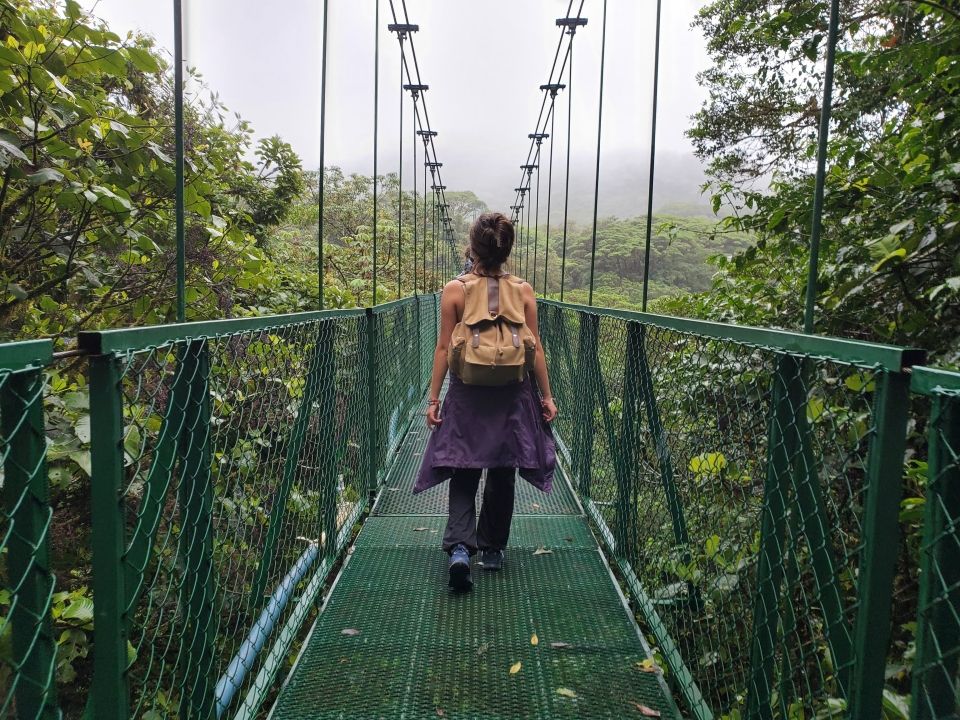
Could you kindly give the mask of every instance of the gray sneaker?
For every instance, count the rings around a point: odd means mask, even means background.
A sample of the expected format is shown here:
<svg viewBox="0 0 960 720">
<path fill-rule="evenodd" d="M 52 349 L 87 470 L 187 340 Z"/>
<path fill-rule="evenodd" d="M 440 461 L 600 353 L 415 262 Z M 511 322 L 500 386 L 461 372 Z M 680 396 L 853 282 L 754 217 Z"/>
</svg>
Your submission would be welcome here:
<svg viewBox="0 0 960 720">
<path fill-rule="evenodd" d="M 485 571 L 498 571 L 502 569 L 504 560 L 504 550 L 482 550 L 480 561 Z"/>
</svg>

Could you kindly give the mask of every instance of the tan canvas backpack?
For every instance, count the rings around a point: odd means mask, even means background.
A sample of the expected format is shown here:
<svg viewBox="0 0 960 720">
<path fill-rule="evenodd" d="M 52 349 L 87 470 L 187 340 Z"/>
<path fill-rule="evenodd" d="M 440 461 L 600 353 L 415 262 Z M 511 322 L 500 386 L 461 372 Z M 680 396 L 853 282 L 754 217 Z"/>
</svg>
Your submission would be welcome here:
<svg viewBox="0 0 960 720">
<path fill-rule="evenodd" d="M 534 336 L 526 325 L 522 292 L 523 280 L 506 274 L 496 277 L 480 276 L 473 273 L 468 273 L 456 279 L 462 284 L 465 295 L 464 312 L 461 320 L 454 328 L 448 350 L 449 369 L 464 383 L 473 385 L 496 386 L 522 382 L 528 372 L 532 371 L 536 346 Z"/>
</svg>

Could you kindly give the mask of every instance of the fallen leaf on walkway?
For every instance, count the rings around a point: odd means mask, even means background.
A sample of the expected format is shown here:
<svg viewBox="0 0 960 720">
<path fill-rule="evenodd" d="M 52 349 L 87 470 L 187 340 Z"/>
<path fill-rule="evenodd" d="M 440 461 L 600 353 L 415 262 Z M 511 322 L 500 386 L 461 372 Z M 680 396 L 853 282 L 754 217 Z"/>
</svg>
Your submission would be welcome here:
<svg viewBox="0 0 960 720">
<path fill-rule="evenodd" d="M 650 717 L 661 717 L 661 713 L 658 711 L 640 703 L 639 703 L 630 700 L 630 704 L 634 706 L 643 716 Z"/>
<path fill-rule="evenodd" d="M 647 658 L 642 661 L 635 663 L 636 667 L 642 672 L 653 673 L 657 671 L 657 666 L 653 659 Z"/>
<path fill-rule="evenodd" d="M 413 529 L 414 532 L 422 532 L 427 531 L 430 529 L 427 527 L 418 527 Z"/>
<path fill-rule="evenodd" d="M 436 708 L 436 713 L 438 717 L 445 717 L 446 715 L 445 711 L 440 708 Z"/>
<path fill-rule="evenodd" d="M 553 551 L 545 548 L 541 546 L 536 549 L 533 553 L 533 555 L 540 555 L 553 554 Z"/>
<path fill-rule="evenodd" d="M 571 537 L 566 537 L 563 539 L 567 542 L 573 542 L 575 538 Z"/>
<path fill-rule="evenodd" d="M 486 653 L 489 648 L 489 643 L 483 643 L 477 649 L 476 653 L 478 657 L 482 657 Z"/>
<path fill-rule="evenodd" d="M 539 643 L 539 639 L 537 635 L 538 634 L 533 634 L 530 641 L 532 646 L 537 646 Z"/>
<path fill-rule="evenodd" d="M 571 648 L 572 644 L 565 642 L 551 642 L 550 644 L 551 648 L 556 649 L 564 649 Z"/>
<path fill-rule="evenodd" d="M 342 636 L 343 635 L 352 637 L 360 635 L 361 631 L 357 629 L 353 628 L 346 628 L 341 631 Z"/>
<path fill-rule="evenodd" d="M 557 694 L 569 698 L 578 698 L 576 692 L 568 688 L 561 687 L 556 690 Z"/>
<path fill-rule="evenodd" d="M 532 508 L 535 509 L 540 509 L 540 504 L 536 503 L 532 503 Z"/>
<path fill-rule="evenodd" d="M 341 657 L 339 661 L 340 664 L 344 664 L 349 662 L 349 658 L 345 657 Z"/>
<path fill-rule="evenodd" d="M 518 661 L 510 667 L 509 673 L 511 674 L 515 674 L 519 672 L 521 670 L 522 664 L 520 661 Z"/>
</svg>

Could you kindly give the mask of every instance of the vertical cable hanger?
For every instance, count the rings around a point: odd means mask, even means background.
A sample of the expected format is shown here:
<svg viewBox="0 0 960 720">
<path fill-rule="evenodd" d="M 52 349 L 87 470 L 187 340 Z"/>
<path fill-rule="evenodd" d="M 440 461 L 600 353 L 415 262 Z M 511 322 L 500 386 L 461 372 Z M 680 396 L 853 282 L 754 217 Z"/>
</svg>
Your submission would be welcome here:
<svg viewBox="0 0 960 720">
<path fill-rule="evenodd" d="M 375 26 L 374 79 L 374 118 L 373 141 L 373 217 L 372 228 L 373 232 L 372 243 L 372 298 L 371 305 L 377 305 L 377 266 L 378 220 L 378 125 L 379 103 L 379 20 L 380 0 L 375 0 Z"/>
<path fill-rule="evenodd" d="M 417 198 L 416 167 L 417 163 L 416 148 L 416 141 L 413 142 L 413 162 L 412 166 L 413 178 L 413 249 L 414 271 L 413 275 L 414 295 L 418 295 L 417 284 L 417 264 L 418 232 L 417 209 Z M 418 105 L 417 104 L 421 93 L 429 89 L 429 85 L 408 83 L 403 85 L 403 89 L 411 93 L 413 105 L 413 124 L 415 139 L 419 132 L 416 127 L 419 119 Z"/>
<path fill-rule="evenodd" d="M 572 138 L 572 124 L 573 104 L 572 100 L 573 72 L 573 42 L 577 29 L 586 25 L 588 21 L 587 18 L 575 18 L 568 17 L 555 20 L 557 25 L 564 28 L 566 33 L 570 35 L 570 42 L 568 48 L 568 118 L 566 152 L 563 235 L 561 263 L 560 301 L 564 301 L 565 283 L 566 254 L 568 241 L 569 199 Z"/>
<path fill-rule="evenodd" d="M 184 83 L 183 68 L 184 64 L 183 37 L 182 0 L 174 0 L 174 51 L 175 71 L 174 75 L 175 133 L 175 185 L 176 259 L 176 321 L 181 323 L 185 321 L 185 182 L 184 109 Z"/>
<path fill-rule="evenodd" d="M 555 102 L 558 91 L 565 89 L 565 84 L 554 83 L 552 84 L 541 85 L 541 90 L 549 92 L 551 97 L 551 106 L 549 111 L 550 121 L 550 142 L 548 168 L 548 178 L 545 245 L 543 295 L 549 295 L 549 253 L 552 198 L 552 181 L 553 169 L 555 121 Z"/>
<path fill-rule="evenodd" d="M 323 11 L 323 21 L 321 67 L 320 124 L 320 132 L 318 190 L 318 291 L 319 309 L 323 310 L 325 306 L 324 292 L 325 288 L 325 190 L 324 186 L 325 176 L 325 129 L 326 111 L 327 77 L 328 23 L 328 0 L 324 0 Z"/>
<path fill-rule="evenodd" d="M 402 297 L 402 259 L 403 239 L 402 235 L 403 221 L 403 121 L 404 87 L 404 72 L 405 68 L 404 55 L 404 43 L 409 35 L 420 30 L 418 25 L 406 23 L 393 23 L 388 25 L 388 30 L 397 34 L 400 50 L 400 92 L 399 115 L 399 144 L 398 193 L 397 222 L 398 239 L 397 258 L 397 298 Z"/>
<path fill-rule="evenodd" d="M 514 189 L 519 195 L 518 213 L 519 243 L 517 243 L 517 258 L 518 270 L 517 274 L 522 276 L 525 270 L 525 265 L 523 261 L 524 215 L 524 210 L 526 194 L 529 188 L 525 186 L 522 186 Z"/>
<path fill-rule="evenodd" d="M 537 175 L 534 228 L 534 248 L 533 255 L 534 259 L 533 268 L 533 280 L 532 285 L 535 291 L 537 287 L 537 278 L 539 259 L 539 251 L 538 247 L 539 233 L 540 182 L 541 178 L 540 164 L 542 144 L 543 140 L 549 138 L 549 133 L 531 133 L 528 137 L 536 142 L 537 146 L 536 155 L 536 159 L 537 163 L 536 168 Z"/>
<path fill-rule="evenodd" d="M 661 23 L 661 0 L 657 0 L 657 4 L 655 28 L 655 47 L 652 110 L 652 121 L 648 186 L 647 209 L 642 298 L 642 311 L 646 313 L 648 302 L 648 291 L 652 235 L 652 226 L 656 148 L 658 105 L 659 61 L 660 57 Z"/>
<path fill-rule="evenodd" d="M 600 163 L 603 100 L 604 80 L 607 7 L 607 0 L 604 0 L 603 9 L 601 40 L 601 54 L 599 87 L 597 144 L 593 220 L 591 246 L 591 257 L 589 282 L 588 305 L 593 306 L 594 279 L 597 236 L 597 224 L 599 195 Z"/>
<path fill-rule="evenodd" d="M 533 206 L 532 177 L 533 172 L 539 165 L 534 163 L 521 166 L 527 173 L 526 187 L 530 194 L 529 201 L 529 205 L 526 209 L 526 225 L 524 249 L 524 266 L 526 275 L 530 277 L 530 240 L 531 236 L 530 225 Z"/>
</svg>

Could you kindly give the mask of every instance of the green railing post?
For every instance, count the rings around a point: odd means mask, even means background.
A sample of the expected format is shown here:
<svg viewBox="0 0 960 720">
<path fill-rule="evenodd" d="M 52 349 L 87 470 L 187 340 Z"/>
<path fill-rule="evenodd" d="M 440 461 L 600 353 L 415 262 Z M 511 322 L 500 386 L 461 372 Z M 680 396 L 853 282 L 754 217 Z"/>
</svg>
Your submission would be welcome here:
<svg viewBox="0 0 960 720">
<path fill-rule="evenodd" d="M 377 395 L 375 345 L 375 328 L 378 321 L 371 308 L 367 308 L 366 314 L 365 341 L 367 368 L 366 386 L 367 390 L 367 446 L 366 450 L 368 494 L 372 500 L 377 490 L 378 484 L 377 449 L 378 437 L 377 414 Z"/>
<path fill-rule="evenodd" d="M 129 716 L 129 697 L 126 672 L 127 668 L 128 620 L 123 565 L 125 544 L 123 494 L 124 483 L 123 406 L 121 387 L 121 360 L 112 354 L 93 356 L 90 361 L 91 455 L 93 481 L 91 486 L 94 614 L 94 672 L 91 692 L 93 715 L 97 720 L 126 720 Z"/>
<path fill-rule="evenodd" d="M 827 505 L 813 448 L 812 432 L 807 415 L 808 380 L 810 376 L 809 361 L 803 361 L 800 367 L 801 373 L 791 381 L 800 385 L 796 396 L 803 398 L 803 402 L 794 408 L 794 425 L 792 431 L 798 434 L 801 463 L 792 474 L 796 504 L 796 512 L 802 520 L 802 530 L 807 542 L 820 605 L 826 625 L 826 633 L 841 693 L 844 698 L 848 689 L 852 657 L 852 633 L 847 619 L 845 603 L 841 591 L 840 566 L 828 526 Z"/>
<path fill-rule="evenodd" d="M 792 431 L 797 411 L 805 412 L 806 402 L 802 386 L 795 381 L 801 374 L 801 360 L 789 355 L 779 355 L 772 381 L 770 415 L 767 438 L 767 464 L 762 511 L 760 545 L 754 606 L 749 679 L 747 689 L 747 720 L 768 720 L 773 717 L 771 703 L 774 689 L 773 676 L 776 650 L 779 644 L 781 591 L 784 577 L 785 538 L 787 508 L 793 461 L 800 451 L 798 434 Z"/>
<path fill-rule="evenodd" d="M 580 397 L 575 410 L 576 418 L 574 448 L 574 475 L 578 482 L 580 495 L 587 500 L 591 495 L 591 490 L 594 438 L 593 425 L 594 405 L 598 390 L 593 384 L 598 373 L 593 370 L 597 364 L 599 316 L 588 313 L 579 313 L 580 332 L 576 370 L 581 389 Z"/>
<path fill-rule="evenodd" d="M 272 503 L 269 524 L 262 557 L 252 586 L 251 605 L 258 608 L 263 602 L 277 545 L 281 537 L 289 495 L 300 470 L 301 456 L 313 411 L 313 407 L 319 396 L 324 365 L 330 365 L 330 358 L 323 354 L 330 349 L 324 345 L 323 337 L 328 331 L 328 321 L 319 321 L 317 325 L 312 347 L 310 351 L 303 393 L 291 433 L 290 442 L 285 456 L 282 480 Z"/>
<path fill-rule="evenodd" d="M 211 421 L 209 353 L 206 340 L 195 340 L 186 344 L 181 360 L 182 370 L 189 384 L 188 402 L 186 415 L 189 419 L 181 435 L 179 446 L 179 470 L 178 501 L 181 517 L 180 554 L 183 565 L 183 583 L 180 589 L 180 604 L 185 630 L 183 637 L 186 659 L 184 691 L 180 699 L 180 717 L 205 720 L 214 716 L 214 668 L 217 620 L 213 615 L 214 608 L 215 582 L 213 563 L 213 496 L 211 458 Z"/>
<path fill-rule="evenodd" d="M 43 404 L 44 381 L 40 369 L 31 369 L 0 376 L 0 435 L 7 443 L 2 490 L 4 512 L 9 520 L 4 546 L 7 576 L 10 580 L 13 597 L 5 622 L 11 630 L 13 670 L 17 673 L 15 696 L 16 716 L 22 718 L 59 718 L 56 702 L 55 673 L 56 644 L 50 618 L 50 602 L 54 587 L 54 578 L 49 568 L 48 545 L 52 513 L 49 503 Z"/>
<path fill-rule="evenodd" d="M 334 451 L 335 426 L 336 420 L 335 353 L 337 325 L 330 320 L 319 324 L 315 363 L 319 365 L 315 403 L 318 403 L 318 449 L 321 497 L 321 530 L 320 537 L 325 539 L 323 550 L 324 555 L 332 559 L 337 551 L 338 526 L 337 521 L 337 461 L 338 453 Z"/>
<path fill-rule="evenodd" d="M 637 322 L 628 322 L 624 366 L 624 377 L 620 442 L 617 454 L 618 460 L 617 485 L 618 489 L 617 506 L 617 522 L 614 531 L 618 554 L 627 561 L 632 560 L 635 556 L 637 531 L 636 522 L 638 513 L 634 500 L 636 472 L 637 418 L 640 390 L 640 373 L 639 368 L 640 358 L 643 348 L 643 327 Z"/>
<path fill-rule="evenodd" d="M 911 720 L 939 720 L 952 716 L 957 710 L 956 685 L 959 657 L 956 650 L 960 645 L 960 630 L 956 618 L 957 609 L 960 605 L 960 546 L 957 542 L 958 531 L 956 521 L 960 513 L 960 396 L 948 396 L 937 393 L 933 395 L 928 435 L 928 484 L 926 496 L 919 580 L 919 614 L 916 634 L 917 648 L 913 674 Z"/>
<path fill-rule="evenodd" d="M 888 370 L 878 373 L 873 415 L 875 419 L 876 429 L 871 439 L 869 450 L 861 560 L 859 568 L 859 605 L 855 624 L 854 647 L 856 661 L 853 671 L 848 718 L 880 718 L 887 652 L 890 638 L 890 622 L 894 568 L 898 556 L 889 549 L 897 546 L 899 532 L 898 521 L 907 423 L 908 377 L 902 372 Z"/>
</svg>

